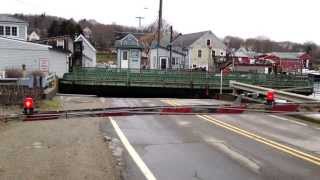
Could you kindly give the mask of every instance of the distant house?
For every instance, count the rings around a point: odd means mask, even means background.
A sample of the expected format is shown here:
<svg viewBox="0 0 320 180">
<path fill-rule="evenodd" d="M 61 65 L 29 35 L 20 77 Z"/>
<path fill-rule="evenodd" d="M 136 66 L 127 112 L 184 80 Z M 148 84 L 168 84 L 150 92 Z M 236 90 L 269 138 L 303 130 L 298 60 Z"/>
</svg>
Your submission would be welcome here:
<svg viewBox="0 0 320 180">
<path fill-rule="evenodd" d="M 28 36 L 28 41 L 36 41 L 40 40 L 40 36 L 34 31 Z"/>
<path fill-rule="evenodd" d="M 282 72 L 286 73 L 291 72 L 301 72 L 305 69 L 310 69 L 311 57 L 309 54 L 302 52 L 271 52 L 273 53 L 268 53 L 259 57 L 257 61 L 267 61 L 271 63 L 276 67 L 276 71 L 278 72 Z"/>
<path fill-rule="evenodd" d="M 198 68 L 202 68 L 208 70 L 210 70 L 213 63 L 213 57 L 226 56 L 226 51 L 227 49 L 223 42 L 214 34 L 210 31 L 205 31 L 203 32 L 199 32 L 190 34 L 186 34 L 179 37 L 173 42 L 173 47 L 180 47 L 186 55 L 186 67 L 190 69 Z"/>
<path fill-rule="evenodd" d="M 81 66 L 84 67 L 95 67 L 96 65 L 96 50 L 92 44 L 82 35 L 79 35 L 74 41 L 71 36 L 67 35 L 63 36 L 51 37 L 44 39 L 42 39 L 38 41 L 34 41 L 38 43 L 49 45 L 57 49 L 64 50 L 62 51 L 67 51 L 73 54 L 74 52 L 74 43 L 77 42 L 82 42 L 82 62 L 80 62 Z M 72 57 L 71 55 L 70 58 Z"/>
<path fill-rule="evenodd" d="M 243 47 L 239 48 L 236 52 L 235 50 L 234 55 L 237 59 L 237 63 L 240 64 L 255 64 L 255 62 L 256 58 L 259 54 L 254 51 L 247 50 L 246 48 Z"/>
<path fill-rule="evenodd" d="M 24 21 L 8 15 L 4 14 L 0 14 L 0 37 L 4 37 L 14 39 L 20 40 L 27 41 L 28 36 L 27 35 L 28 27 L 28 23 Z"/>
<path fill-rule="evenodd" d="M 73 45 L 74 41 L 71 36 L 67 35 L 63 35 L 65 36 L 60 36 L 45 38 L 33 42 L 38 43 L 52 46 L 52 47 L 66 51 L 74 52 L 73 51 Z"/>
<path fill-rule="evenodd" d="M 92 31 L 89 27 L 85 27 L 82 31 L 83 31 L 83 34 L 85 38 L 90 39 L 92 35 Z"/>
<path fill-rule="evenodd" d="M 161 38 L 160 47 L 157 46 L 157 42 L 155 41 L 152 43 L 151 48 L 149 53 L 150 65 L 150 69 L 160 69 L 162 70 L 171 68 L 172 69 L 184 69 L 185 67 L 185 62 L 186 54 L 180 49 L 182 48 L 177 48 L 173 47 L 171 52 L 171 56 L 172 60 L 170 66 L 170 50 L 169 46 L 170 42 L 170 35 L 166 34 Z M 156 58 L 159 57 L 158 59 Z"/>
<path fill-rule="evenodd" d="M 45 45 L 13 39 L 5 37 L 0 37 L 0 71 L 13 68 L 20 69 L 22 68 L 22 65 L 25 65 L 27 71 L 31 71 L 35 70 L 42 71 L 46 75 L 49 73 L 55 73 L 58 77 L 62 77 L 64 73 L 68 72 L 68 58 L 71 54 L 69 52 L 56 49 L 51 46 Z"/>
<path fill-rule="evenodd" d="M 213 61 L 213 57 L 226 56 L 226 52 L 227 48 L 226 47 L 221 40 L 210 31 L 203 31 L 205 32 L 200 32 L 182 35 L 176 38 L 172 43 L 172 47 L 174 56 L 178 58 L 178 62 L 176 59 L 171 63 L 177 64 L 185 69 L 193 69 L 200 68 L 208 70 L 212 68 Z M 163 69 L 164 67 L 168 67 L 167 57 L 168 49 L 169 42 L 165 43 L 167 44 L 162 44 L 157 51 L 157 47 L 152 48 L 152 53 L 150 59 L 151 63 L 151 68 L 156 69 Z M 159 57 L 155 56 L 155 48 Z"/>
<path fill-rule="evenodd" d="M 139 42 L 138 39 L 132 34 L 130 33 L 115 42 L 115 46 L 117 49 L 117 66 L 118 68 L 127 69 L 140 69 L 141 67 L 142 46 Z"/>
<path fill-rule="evenodd" d="M 82 67 L 96 67 L 96 50 L 94 46 L 82 35 L 79 35 L 75 40 L 75 42 L 82 42 L 82 46 L 83 50 L 82 53 Z"/>
</svg>

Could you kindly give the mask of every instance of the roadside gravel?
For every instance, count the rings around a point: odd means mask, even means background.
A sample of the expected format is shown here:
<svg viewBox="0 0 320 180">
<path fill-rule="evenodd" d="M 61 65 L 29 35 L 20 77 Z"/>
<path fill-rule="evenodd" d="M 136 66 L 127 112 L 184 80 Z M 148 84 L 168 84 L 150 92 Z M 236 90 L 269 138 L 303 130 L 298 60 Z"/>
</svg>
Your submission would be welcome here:
<svg viewBox="0 0 320 180">
<path fill-rule="evenodd" d="M 100 130 L 100 125 L 109 120 L 105 118 L 73 118 L 75 119 L 47 121 L 23 122 L 11 122 L 4 124 L 0 124 L 0 179 L 3 180 L 118 180 L 119 174 L 114 165 L 115 164 L 110 150 L 107 143 L 104 141 L 104 137 Z M 72 107 L 68 102 L 64 102 L 66 106 Z M 86 98 L 81 105 L 86 106 Z M 80 101 L 82 99 L 76 98 Z"/>
</svg>

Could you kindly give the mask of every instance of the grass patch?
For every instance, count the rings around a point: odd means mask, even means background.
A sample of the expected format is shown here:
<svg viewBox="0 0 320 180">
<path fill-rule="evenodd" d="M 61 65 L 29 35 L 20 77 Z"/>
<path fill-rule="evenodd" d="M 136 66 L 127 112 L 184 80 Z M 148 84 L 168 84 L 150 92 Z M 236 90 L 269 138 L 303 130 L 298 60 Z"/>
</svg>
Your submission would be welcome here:
<svg viewBox="0 0 320 180">
<path fill-rule="evenodd" d="M 39 110 L 44 111 L 56 111 L 61 109 L 62 107 L 61 103 L 59 99 L 55 97 L 56 98 L 54 98 L 50 100 L 42 100 L 39 104 Z"/>
<path fill-rule="evenodd" d="M 114 64 L 116 62 L 117 56 L 115 54 L 107 53 L 97 53 L 96 55 L 97 59 L 97 63 L 105 63 L 109 64 L 111 62 Z"/>
</svg>

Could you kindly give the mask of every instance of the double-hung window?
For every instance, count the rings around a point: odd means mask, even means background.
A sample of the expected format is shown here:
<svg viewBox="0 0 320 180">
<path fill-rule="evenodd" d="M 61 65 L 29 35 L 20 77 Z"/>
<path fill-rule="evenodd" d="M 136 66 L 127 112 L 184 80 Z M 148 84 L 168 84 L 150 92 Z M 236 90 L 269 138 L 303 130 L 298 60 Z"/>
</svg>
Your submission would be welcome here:
<svg viewBox="0 0 320 180">
<path fill-rule="evenodd" d="M 13 36 L 18 36 L 18 32 L 17 27 L 12 27 L 11 30 L 12 31 L 11 34 Z"/>
<path fill-rule="evenodd" d="M 6 36 L 10 36 L 11 34 L 11 27 L 10 26 L 6 26 L 5 29 L 5 34 Z"/>
<path fill-rule="evenodd" d="M 4 34 L 4 26 L 0 26 L 0 36 L 3 36 Z"/>
<path fill-rule="evenodd" d="M 202 51 L 200 50 L 198 50 L 198 58 L 201 58 L 202 56 Z"/>
<path fill-rule="evenodd" d="M 123 60 L 128 60 L 128 51 L 123 51 L 122 61 Z"/>
</svg>

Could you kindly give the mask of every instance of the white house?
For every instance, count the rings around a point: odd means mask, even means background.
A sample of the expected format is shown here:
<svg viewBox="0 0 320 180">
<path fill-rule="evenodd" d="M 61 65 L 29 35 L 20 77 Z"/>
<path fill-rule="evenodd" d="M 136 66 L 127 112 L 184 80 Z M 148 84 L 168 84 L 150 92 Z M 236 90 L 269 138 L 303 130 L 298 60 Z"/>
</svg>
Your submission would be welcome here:
<svg viewBox="0 0 320 180">
<path fill-rule="evenodd" d="M 170 64 L 170 50 L 166 47 L 162 47 L 162 46 L 158 48 L 152 48 L 150 51 L 150 69 L 159 69 L 163 70 L 165 69 L 169 69 L 170 67 L 169 62 Z M 172 50 L 171 58 L 171 69 L 185 69 L 185 60 L 186 56 L 183 52 L 175 50 Z M 157 56 L 159 56 L 159 60 L 157 63 Z"/>
<path fill-rule="evenodd" d="M 96 67 L 96 50 L 94 46 L 82 35 L 79 35 L 75 40 L 75 42 L 80 42 L 81 40 L 83 49 L 82 56 L 82 66 L 85 67 Z"/>
<path fill-rule="evenodd" d="M 31 41 L 36 41 L 40 40 L 40 36 L 34 31 L 28 36 L 28 40 Z"/>
<path fill-rule="evenodd" d="M 205 31 L 201 32 L 194 33 L 181 35 L 176 38 L 172 43 L 172 48 L 174 52 L 172 57 L 177 57 L 181 60 L 178 61 L 179 67 L 183 67 L 185 69 L 189 69 L 202 68 L 207 70 L 212 68 L 214 62 L 214 58 L 218 58 L 222 56 L 226 56 L 226 52 L 227 48 L 221 40 L 215 35 L 210 31 Z M 158 51 L 157 47 L 153 47 L 152 52 L 150 56 L 150 63 L 152 69 L 164 69 L 164 64 L 168 64 L 166 59 L 168 59 L 168 52 L 169 40 L 161 40 L 161 46 Z M 157 51 L 158 57 L 154 55 L 156 50 Z M 161 49 L 166 49 L 164 53 Z M 175 59 L 174 63 L 178 62 Z M 163 38 L 167 38 L 166 36 Z"/>
<path fill-rule="evenodd" d="M 142 47 L 137 38 L 132 34 L 128 34 L 124 37 L 116 41 L 115 46 L 117 49 L 117 66 L 118 68 L 127 69 L 140 69 L 141 67 L 141 63 Z"/>
<path fill-rule="evenodd" d="M 74 39 L 70 36 L 66 35 L 64 36 L 50 37 L 45 39 L 41 39 L 41 40 L 35 42 L 42 44 L 49 45 L 56 49 L 58 49 L 72 53 L 74 53 L 74 43 L 77 42 L 82 42 L 82 58 L 81 66 L 84 67 L 96 67 L 96 50 L 92 44 L 82 35 L 80 35 Z"/>
<path fill-rule="evenodd" d="M 4 14 L 0 14 L 0 37 L 5 37 L 13 39 L 24 40 L 22 41 L 27 41 L 28 36 L 27 33 L 28 23 L 24 21 L 8 15 Z"/>
<path fill-rule="evenodd" d="M 5 70 L 14 68 L 21 69 L 24 64 L 27 71 L 39 70 L 46 74 L 51 73 L 55 73 L 58 77 L 62 77 L 64 73 L 68 72 L 68 58 L 71 54 L 57 49 L 53 49 L 51 46 L 45 45 L 13 39 L 8 38 L 4 37 L 0 37 L 0 72 Z"/>
<path fill-rule="evenodd" d="M 150 69 L 160 69 L 164 70 L 165 69 L 184 69 L 185 67 L 185 62 L 186 56 L 183 51 L 179 48 L 173 47 L 171 53 L 171 66 L 170 63 L 170 47 L 169 49 L 170 41 L 170 35 L 166 33 L 161 39 L 160 43 L 160 47 L 158 47 L 156 40 L 152 43 L 149 55 L 150 63 Z M 158 59 L 156 58 L 159 57 Z"/>
</svg>

